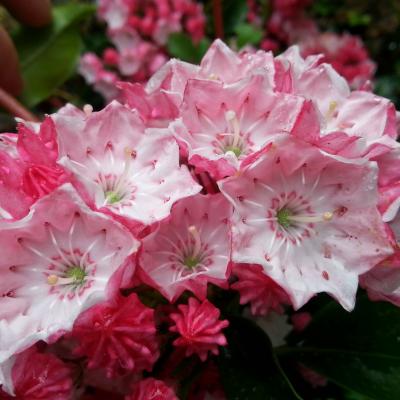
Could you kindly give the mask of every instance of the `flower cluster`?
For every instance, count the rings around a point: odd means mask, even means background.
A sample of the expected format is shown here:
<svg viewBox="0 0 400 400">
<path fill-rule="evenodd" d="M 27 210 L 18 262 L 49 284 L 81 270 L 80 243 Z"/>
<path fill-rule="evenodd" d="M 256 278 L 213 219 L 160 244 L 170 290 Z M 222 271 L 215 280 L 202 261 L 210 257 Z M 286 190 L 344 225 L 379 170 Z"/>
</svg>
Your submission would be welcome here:
<svg viewBox="0 0 400 400">
<path fill-rule="evenodd" d="M 170 33 L 183 32 L 188 34 L 193 41 L 197 42 L 203 38 L 205 27 L 205 19 L 201 5 L 192 0 L 98 0 L 98 18 L 107 23 L 107 36 L 114 47 L 106 48 L 101 59 L 93 53 L 85 53 L 81 60 L 79 69 L 81 74 L 90 85 L 105 98 L 107 102 L 118 97 L 119 92 L 115 85 L 117 81 L 122 80 L 134 82 L 144 82 L 168 60 L 166 46 Z"/>
<path fill-rule="evenodd" d="M 388 100 L 365 91 L 351 91 L 345 79 L 317 56 L 302 57 L 298 48 L 294 46 L 278 57 L 263 51 L 252 54 L 236 53 L 217 39 L 198 66 L 171 59 L 145 85 L 124 83 L 124 104 L 114 101 L 100 111 L 68 105 L 39 124 L 20 122 L 19 134 L 3 134 L 0 144 L 0 248 L 0 381 L 3 398 L 14 395 L 21 399 L 63 399 L 85 390 L 85 385 L 133 399 L 157 398 L 174 400 L 180 384 L 158 366 L 154 376 L 149 377 L 158 359 L 209 361 L 228 343 L 224 331 L 229 324 L 215 304 L 213 294 L 228 289 L 239 292 L 241 304 L 250 304 L 252 313 L 261 315 L 290 306 L 297 310 L 318 293 L 327 292 L 349 311 L 354 307 L 359 280 L 373 298 L 386 299 L 400 305 L 399 223 L 400 151 L 397 142 L 396 109 Z M 307 321 L 297 321 L 303 328 Z M 169 352 L 158 358 L 167 347 Z"/>
<path fill-rule="evenodd" d="M 272 11 L 264 26 L 264 21 L 259 17 L 262 6 L 257 0 L 248 0 L 249 11 L 248 16 L 249 22 L 265 30 L 265 36 L 261 43 L 261 49 L 275 51 L 281 48 L 285 48 L 289 45 L 296 44 L 300 46 L 301 53 L 304 58 L 310 55 L 321 55 L 320 62 L 331 64 L 336 71 L 345 78 L 353 89 L 369 89 L 376 67 L 375 63 L 371 60 L 367 50 L 360 37 L 346 33 L 340 34 L 329 32 L 320 32 L 315 20 L 307 15 L 307 7 L 311 5 L 312 0 L 273 0 L 271 7 Z"/>
</svg>

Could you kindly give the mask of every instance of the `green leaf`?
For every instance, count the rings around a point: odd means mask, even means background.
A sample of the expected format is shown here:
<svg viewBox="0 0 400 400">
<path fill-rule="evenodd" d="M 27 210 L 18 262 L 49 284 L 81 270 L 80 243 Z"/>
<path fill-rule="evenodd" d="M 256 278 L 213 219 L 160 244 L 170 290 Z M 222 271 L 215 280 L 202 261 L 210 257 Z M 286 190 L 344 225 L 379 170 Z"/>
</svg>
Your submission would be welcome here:
<svg viewBox="0 0 400 400">
<path fill-rule="evenodd" d="M 241 23 L 236 27 L 237 43 L 239 49 L 243 47 L 248 44 L 257 46 L 260 42 L 263 36 L 263 31 L 259 28 L 253 25 L 246 23 Z"/>
<path fill-rule="evenodd" d="M 228 341 L 228 348 L 222 348 L 218 361 L 223 386 L 228 400 L 290 400 L 301 399 L 294 390 L 279 364 L 272 350 L 271 343 L 268 337 L 262 329 L 252 322 L 243 318 L 235 318 L 230 320 L 230 327 L 225 331 Z"/>
<path fill-rule="evenodd" d="M 69 78 L 74 71 L 81 52 L 81 38 L 77 24 L 95 11 L 95 7 L 87 4 L 70 4 L 63 6 L 55 7 L 53 11 L 53 23 L 48 27 L 40 29 L 21 27 L 14 36 L 14 40 L 19 55 L 24 83 L 24 89 L 21 99 L 28 107 L 32 107 L 49 96 L 62 84 Z"/>
<path fill-rule="evenodd" d="M 197 44 L 194 44 L 190 36 L 184 33 L 178 32 L 179 33 L 174 33 L 169 36 L 167 44 L 168 51 L 172 56 L 184 61 L 195 63 L 199 63 L 201 59 L 207 50 L 210 44 L 209 39 L 204 39 Z"/>
<path fill-rule="evenodd" d="M 320 310 L 313 319 L 311 324 L 302 335 L 301 346 L 281 350 L 282 355 L 289 356 L 323 375 L 338 385 L 362 395 L 371 400 L 389 400 L 400 399 L 400 310 L 392 305 L 387 303 L 370 302 L 364 295 L 358 299 L 356 308 L 351 314 L 345 311 L 335 303 L 331 303 Z"/>
<path fill-rule="evenodd" d="M 248 9 L 246 0 L 222 0 L 222 7 L 224 27 L 224 32 L 225 36 L 233 35 L 236 31 L 238 24 L 245 21 Z"/>
</svg>

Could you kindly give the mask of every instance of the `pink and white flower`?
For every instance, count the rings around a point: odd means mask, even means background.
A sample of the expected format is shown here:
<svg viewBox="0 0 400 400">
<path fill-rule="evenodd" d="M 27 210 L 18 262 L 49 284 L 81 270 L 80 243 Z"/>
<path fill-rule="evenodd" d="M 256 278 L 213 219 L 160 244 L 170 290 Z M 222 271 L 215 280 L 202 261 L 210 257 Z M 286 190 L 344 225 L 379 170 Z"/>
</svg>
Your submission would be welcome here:
<svg viewBox="0 0 400 400">
<path fill-rule="evenodd" d="M 213 178 L 218 179 L 232 175 L 256 153 L 264 148 L 274 135 L 286 134 L 290 133 L 301 136 L 313 137 L 319 134 L 319 120 L 313 109 L 312 104 L 300 96 L 295 96 L 269 91 L 262 76 L 254 76 L 231 85 L 224 85 L 220 82 L 205 80 L 189 80 L 186 87 L 180 114 L 181 118 L 170 125 L 183 151 L 188 154 L 189 163 L 195 166 L 197 172 L 208 172 Z"/>
<path fill-rule="evenodd" d="M 234 204 L 233 225 L 233 262 L 256 263 L 263 266 L 266 274 L 278 283 L 290 296 L 295 309 L 299 308 L 318 292 L 327 292 L 334 297 L 348 310 L 353 309 L 359 275 L 369 270 L 393 252 L 377 207 L 378 200 L 377 185 L 377 169 L 375 164 L 360 159 L 352 161 L 339 157 L 332 156 L 292 137 L 286 136 L 275 140 L 272 147 L 237 175 L 219 183 L 222 193 Z"/>
<path fill-rule="evenodd" d="M 215 195 L 198 195 L 182 200 L 173 207 L 170 218 L 160 223 L 158 230 L 143 239 L 143 246 L 139 256 L 140 274 L 143 280 L 155 287 L 172 302 L 176 300 L 184 290 L 190 290 L 198 297 L 204 299 L 206 295 L 207 281 L 224 286 L 229 273 L 230 256 L 231 252 L 229 219 L 232 211 L 231 206 L 221 194 Z"/>
<path fill-rule="evenodd" d="M 359 37 L 348 34 L 339 35 L 331 32 L 325 32 L 318 35 L 310 35 L 303 40 L 300 44 L 301 52 L 304 57 L 313 54 L 323 54 L 321 61 L 332 65 L 335 70 L 346 79 L 351 87 L 355 89 L 359 89 L 373 78 L 376 68 L 375 63 L 369 58 L 369 54 L 362 41 Z"/>
<path fill-rule="evenodd" d="M 138 243 L 125 228 L 105 215 L 91 211 L 79 197 L 71 185 L 66 184 L 35 203 L 26 217 L 16 222 L 0 221 L 0 243 L 3 250 L 3 256 L 0 262 L 0 363 L 4 362 L 14 354 L 23 350 L 39 340 L 50 341 L 52 336 L 71 329 L 74 321 L 81 311 L 102 300 L 112 291 L 118 290 L 121 284 L 122 273 L 133 274 L 133 266 L 128 258 L 138 249 Z"/>
<path fill-rule="evenodd" d="M 60 158 L 59 163 L 72 173 L 76 181 L 76 186 L 88 203 L 98 209 L 112 214 L 129 224 L 139 223 L 144 224 L 151 224 L 168 216 L 172 205 L 178 200 L 197 193 L 201 188 L 192 178 L 186 167 L 179 165 L 179 150 L 174 138 L 167 130 L 147 129 L 136 112 L 128 109 L 117 102 L 113 102 L 101 111 L 89 115 L 69 105 L 53 116 L 56 124 L 60 147 Z"/>
</svg>

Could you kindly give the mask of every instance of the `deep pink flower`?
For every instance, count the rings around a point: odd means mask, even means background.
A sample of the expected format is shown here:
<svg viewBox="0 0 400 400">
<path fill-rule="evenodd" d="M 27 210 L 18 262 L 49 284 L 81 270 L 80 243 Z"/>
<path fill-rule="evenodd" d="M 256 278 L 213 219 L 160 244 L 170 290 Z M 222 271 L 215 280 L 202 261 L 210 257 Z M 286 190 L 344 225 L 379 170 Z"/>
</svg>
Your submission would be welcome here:
<svg viewBox="0 0 400 400">
<path fill-rule="evenodd" d="M 125 397 L 125 400 L 178 400 L 178 399 L 172 388 L 166 385 L 163 381 L 152 378 L 147 378 L 135 384 L 134 389 L 132 394 Z"/>
<path fill-rule="evenodd" d="M 253 315 L 265 315 L 271 311 L 274 311 L 278 313 L 283 313 L 284 310 L 283 305 L 289 305 L 290 301 L 285 291 L 266 274 L 260 265 L 250 264 L 234 264 L 233 273 L 239 280 L 231 285 L 232 289 L 239 291 L 240 295 L 240 304 L 245 304 L 250 303 L 251 307 L 251 311 Z"/>
<path fill-rule="evenodd" d="M 151 369 L 159 354 L 153 310 L 143 305 L 136 294 L 132 293 L 129 297 L 118 296 L 107 303 L 98 304 L 83 312 L 75 321 L 71 337 L 77 340 L 78 346 L 75 350 L 75 354 L 88 357 L 88 368 L 104 368 L 109 376 L 115 376 L 132 372 L 139 372 Z"/>
<path fill-rule="evenodd" d="M 170 218 L 162 222 L 156 231 L 143 239 L 143 245 L 139 257 L 140 273 L 143 280 L 157 289 L 172 302 L 178 298 L 184 290 L 190 290 L 198 297 L 202 299 L 206 298 L 207 283 L 211 282 L 220 286 L 226 286 L 226 280 L 229 274 L 229 268 L 231 249 L 229 219 L 233 210 L 228 201 L 220 194 L 215 195 L 197 195 L 178 202 L 172 210 Z"/>
<path fill-rule="evenodd" d="M 56 164 L 58 149 L 54 124 L 50 117 L 46 117 L 44 121 L 37 127 L 37 132 L 27 124 L 22 123 L 18 124 L 18 134 L 6 134 L 1 142 L 0 151 L 0 213 L 4 219 L 20 218 L 26 215 L 34 201 L 51 192 L 70 178 L 62 167 Z"/>
<path fill-rule="evenodd" d="M 310 323 L 312 319 L 312 317 L 310 313 L 306 312 L 298 312 L 291 315 L 291 322 L 293 326 L 294 331 L 298 332 L 302 332 Z"/>
<path fill-rule="evenodd" d="M 324 291 L 330 293 L 347 309 L 353 309 L 359 276 L 393 253 L 393 251 L 378 210 L 377 179 L 377 169 L 375 164 L 362 160 L 353 161 L 329 155 L 287 134 L 276 139 L 268 152 L 260 156 L 254 163 L 243 169 L 238 176 L 228 178 L 219 183 L 221 190 L 234 205 L 233 226 L 233 262 L 262 264 L 265 272 L 288 293 L 295 308 L 301 307 L 316 293 Z"/>
<path fill-rule="evenodd" d="M 13 399 L 18 400 L 67 400 L 71 399 L 73 388 L 72 372 L 70 368 L 54 355 L 52 354 L 39 353 L 35 347 L 33 347 L 15 356 L 12 365 L 9 378 L 11 386 L 2 387 L 14 395 L 12 396 L 4 392 L 0 388 L 0 399 L 9 400 Z"/>
<path fill-rule="evenodd" d="M 177 332 L 180 336 L 172 343 L 176 346 L 186 349 L 186 357 L 196 353 L 202 361 L 206 360 L 209 352 L 215 355 L 219 353 L 218 346 L 225 346 L 227 342 L 225 337 L 221 331 L 230 324 L 227 320 L 219 320 L 220 314 L 219 309 L 209 302 L 207 299 L 200 303 L 197 299 L 190 297 L 187 305 L 182 304 L 178 306 L 179 312 L 171 314 L 171 318 L 176 324 L 170 327 L 171 332 Z"/>
</svg>

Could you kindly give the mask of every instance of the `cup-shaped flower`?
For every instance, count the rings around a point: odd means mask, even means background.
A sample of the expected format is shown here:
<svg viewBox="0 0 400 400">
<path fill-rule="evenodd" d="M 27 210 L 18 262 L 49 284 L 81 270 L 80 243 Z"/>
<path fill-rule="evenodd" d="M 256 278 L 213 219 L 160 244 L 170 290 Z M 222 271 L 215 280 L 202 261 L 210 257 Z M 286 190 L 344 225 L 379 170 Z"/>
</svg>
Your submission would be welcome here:
<svg viewBox="0 0 400 400">
<path fill-rule="evenodd" d="M 229 219 L 232 211 L 231 204 L 220 194 L 214 195 L 198 195 L 182 200 L 173 207 L 171 217 L 160 223 L 159 229 L 143 239 L 143 245 L 139 256 L 140 274 L 143 280 L 156 288 L 171 301 L 175 301 L 184 290 L 190 290 L 200 298 L 206 297 L 207 282 L 212 282 L 218 285 L 225 285 L 227 277 L 231 251 Z"/>
<path fill-rule="evenodd" d="M 120 285 L 120 275 L 134 268 L 129 259 L 138 247 L 138 243 L 132 236 L 127 229 L 109 217 L 91 210 L 84 204 L 70 184 L 66 184 L 36 202 L 27 216 L 19 221 L 0 221 L 0 245 L 3 250 L 0 265 L 0 363 L 39 340 L 47 341 L 61 333 L 70 329 L 80 312 L 104 299 Z"/>
<path fill-rule="evenodd" d="M 77 182 L 77 187 L 90 204 L 103 211 L 112 213 L 128 223 L 137 221 L 143 224 L 151 224 L 168 216 L 175 201 L 199 192 L 201 188 L 192 178 L 186 167 L 179 165 L 179 150 L 174 138 L 167 130 L 157 129 L 146 129 L 137 113 L 128 109 L 117 102 L 113 102 L 101 111 L 88 115 L 69 105 L 53 116 L 56 124 L 60 145 L 60 163 L 72 172 Z"/>
<path fill-rule="evenodd" d="M 286 136 L 275 140 L 271 147 L 254 162 L 242 170 L 238 175 L 220 182 L 221 190 L 234 206 L 232 225 L 233 253 L 231 259 L 235 262 L 262 264 L 266 273 L 288 293 L 295 308 L 299 308 L 317 292 L 326 292 L 332 295 L 348 310 L 353 309 L 359 275 L 369 270 L 393 252 L 377 207 L 378 200 L 376 164 L 360 159 L 351 161 L 343 158 L 332 156 L 291 136 Z"/>
</svg>

